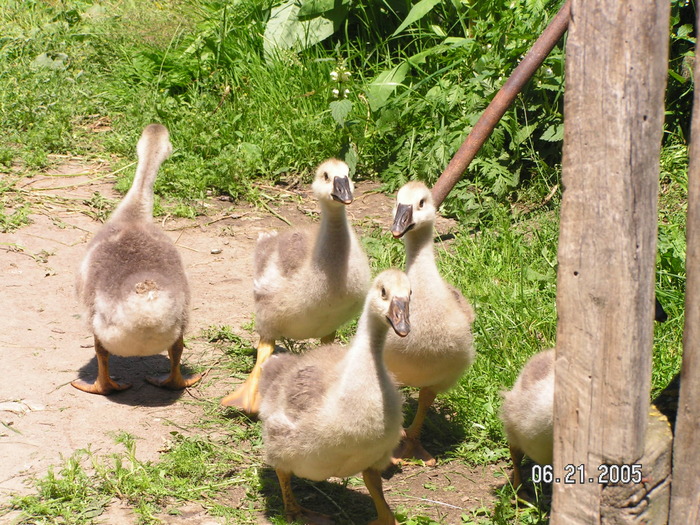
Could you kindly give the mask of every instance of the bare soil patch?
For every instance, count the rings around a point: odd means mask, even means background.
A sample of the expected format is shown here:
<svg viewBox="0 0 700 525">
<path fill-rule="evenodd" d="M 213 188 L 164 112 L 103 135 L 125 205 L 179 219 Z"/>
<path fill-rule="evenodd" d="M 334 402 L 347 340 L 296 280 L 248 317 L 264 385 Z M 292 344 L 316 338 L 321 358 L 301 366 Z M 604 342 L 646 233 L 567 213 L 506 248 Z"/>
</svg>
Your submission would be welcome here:
<svg viewBox="0 0 700 525">
<path fill-rule="evenodd" d="M 201 366 L 209 371 L 201 383 L 185 392 L 170 392 L 145 383 L 145 376 L 167 371 L 167 355 L 138 358 L 111 358 L 111 373 L 120 381 L 133 383 L 132 389 L 108 397 L 86 394 L 69 386 L 77 376 L 96 377 L 96 363 L 91 335 L 84 324 L 74 293 L 74 274 L 91 236 L 102 226 L 95 218 L 95 195 L 116 201 L 121 197 L 113 190 L 111 177 L 98 178 L 107 167 L 69 158 L 62 165 L 45 176 L 28 179 L 25 189 L 37 203 L 31 224 L 12 233 L 0 234 L 0 268 L 3 275 L 0 296 L 0 354 L 4 372 L 0 389 L 0 506 L 14 494 L 33 492 L 31 481 L 81 448 L 100 455 L 124 451 L 114 440 L 116 433 L 127 432 L 137 437 L 137 457 L 142 460 L 156 460 L 171 432 L 196 433 L 195 423 L 202 418 L 202 404 L 190 402 L 196 399 L 217 399 L 234 388 L 236 380 L 216 371 L 222 355 L 200 335 L 204 328 L 225 324 L 244 337 L 253 338 L 243 327 L 252 320 L 252 253 L 259 231 L 288 228 L 282 218 L 296 225 L 314 221 L 315 206 L 307 188 L 264 188 L 272 198 L 269 211 L 213 198 L 202 204 L 208 213 L 194 220 L 166 217 L 157 219 L 180 249 L 192 289 L 192 310 L 183 359 L 185 364 Z M 409 464 L 384 483 L 391 508 L 407 508 L 445 523 L 459 523 L 464 510 L 492 506 L 496 487 L 503 486 L 502 466 L 472 467 L 453 460 L 431 469 Z M 377 191 L 376 183 L 357 183 L 359 197 L 349 210 L 351 218 L 360 228 L 389 227 L 393 200 Z M 337 510 L 317 490 L 302 486 L 299 495 L 310 507 L 333 514 L 341 521 L 354 519 L 352 507 Z M 210 524 L 221 522 L 196 505 L 182 509 L 179 516 L 162 516 L 164 523 Z M 111 524 L 136 523 L 135 515 L 123 504 L 116 501 L 98 521 Z M 371 513 L 374 509 L 364 486 L 333 489 L 356 491 L 359 505 Z M 238 506 L 246 490 L 230 489 L 230 506 Z M 278 508 L 278 487 L 271 487 L 272 508 Z M 437 230 L 447 234 L 452 224 L 442 219 Z M 266 512 L 261 508 L 260 523 L 267 523 Z"/>
</svg>

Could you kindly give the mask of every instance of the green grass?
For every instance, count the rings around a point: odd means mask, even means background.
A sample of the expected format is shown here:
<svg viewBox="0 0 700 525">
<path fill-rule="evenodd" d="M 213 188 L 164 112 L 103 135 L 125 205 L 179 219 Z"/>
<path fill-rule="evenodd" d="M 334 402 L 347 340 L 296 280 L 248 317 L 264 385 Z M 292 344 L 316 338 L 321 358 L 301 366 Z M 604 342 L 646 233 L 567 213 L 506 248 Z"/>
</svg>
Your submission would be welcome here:
<svg viewBox="0 0 700 525">
<path fill-rule="evenodd" d="M 239 470 L 245 460 L 247 470 L 251 468 L 250 458 L 220 441 L 198 436 L 186 436 L 172 431 L 168 449 L 159 462 L 142 462 L 136 458 L 136 439 L 127 433 L 116 437 L 116 442 L 124 445 L 125 452 L 102 458 L 87 450 L 78 450 L 57 470 L 52 468 L 44 478 L 37 480 L 37 494 L 15 498 L 13 505 L 23 511 L 18 523 L 60 523 L 83 524 L 93 523 L 113 500 L 118 498 L 134 509 L 140 523 L 161 523 L 156 514 L 166 513 L 185 502 L 197 502 L 212 508 L 212 515 L 221 515 L 222 509 L 211 504 L 212 498 L 230 486 L 248 483 Z M 236 514 L 230 510 L 224 510 L 233 518 Z"/>
<path fill-rule="evenodd" d="M 294 53 L 280 49 L 272 60 L 263 53 L 263 35 L 271 3 L 245 0 L 230 3 L 213 0 L 170 0 L 145 9 L 135 0 L 114 1 L 107 7 L 84 0 L 49 3 L 26 0 L 9 0 L 0 17 L 0 127 L 8 135 L 0 150 L 0 167 L 27 177 L 56 163 L 56 154 L 106 158 L 110 153 L 131 160 L 139 133 L 145 125 L 155 120 L 169 127 L 175 150 L 156 183 L 156 193 L 190 205 L 211 192 L 257 201 L 255 182 L 261 179 L 274 182 L 291 177 L 308 178 L 313 167 L 324 157 L 344 156 L 366 176 L 379 174 L 390 189 L 411 177 L 434 180 L 433 164 L 444 164 L 497 87 L 498 83 L 528 40 L 546 21 L 543 9 L 524 6 L 529 26 L 512 32 L 512 41 L 503 40 L 503 27 L 511 29 L 519 14 L 509 9 L 507 19 L 494 18 L 490 8 L 469 12 L 451 8 L 429 15 L 442 21 L 447 35 L 466 29 L 465 19 L 485 18 L 469 28 L 475 42 L 446 48 L 435 46 L 437 37 L 422 26 L 411 26 L 404 35 L 385 39 L 388 28 L 375 23 L 375 6 L 360 2 L 346 22 L 345 37 Z M 471 220 L 480 215 L 476 208 L 483 199 L 500 199 L 544 166 L 541 150 L 533 150 L 534 139 L 519 134 L 510 154 L 490 162 L 494 148 L 508 147 L 522 118 L 534 121 L 541 101 L 526 110 L 524 99 L 521 108 L 510 113 L 475 166 L 483 176 L 460 188 L 461 198 L 450 199 L 449 211 Z M 400 89 L 381 87 L 382 105 L 370 107 L 378 76 L 409 58 L 412 64 Z M 479 65 L 476 78 L 461 68 L 493 40 L 491 63 Z M 533 90 L 540 99 L 562 88 L 539 83 Z M 423 46 L 430 47 L 431 60 L 411 58 Z M 394 28 L 408 9 L 406 5 L 395 13 Z M 117 187 L 124 191 L 131 179 L 125 173 Z M 551 58 L 555 70 L 561 66 L 560 53 Z M 471 84 L 466 90 L 459 86 L 464 78 Z M 415 130 L 431 128 L 435 132 L 417 134 Z M 553 120 L 561 118 L 551 104 Z M 95 134 L 100 125 L 108 131 Z M 558 2 L 545 2 L 553 9 Z M 185 205 L 177 212 L 186 215 Z"/>
</svg>

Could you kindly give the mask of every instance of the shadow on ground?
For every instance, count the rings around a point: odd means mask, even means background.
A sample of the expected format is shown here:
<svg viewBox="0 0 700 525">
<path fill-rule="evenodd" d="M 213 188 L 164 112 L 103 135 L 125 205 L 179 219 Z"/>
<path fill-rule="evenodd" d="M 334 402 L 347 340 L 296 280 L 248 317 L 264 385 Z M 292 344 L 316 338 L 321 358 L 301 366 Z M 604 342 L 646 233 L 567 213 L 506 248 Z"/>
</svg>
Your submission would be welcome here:
<svg viewBox="0 0 700 525">
<path fill-rule="evenodd" d="M 361 478 L 354 477 L 341 480 L 316 482 L 294 477 L 292 477 L 292 488 L 295 496 L 300 505 L 312 511 L 327 515 L 338 525 L 352 525 L 358 523 L 366 523 L 377 517 L 374 503 L 370 496 L 355 489 L 354 484 L 364 488 Z M 265 501 L 265 515 L 269 520 L 276 517 L 284 519 L 284 509 L 279 482 L 273 469 L 267 467 L 259 470 L 259 477 L 261 485 L 261 493 Z"/>
<path fill-rule="evenodd" d="M 133 386 L 126 390 L 113 393 L 105 397 L 114 403 L 132 406 L 146 406 L 150 407 L 167 406 L 173 404 L 184 394 L 185 390 L 171 390 L 157 387 L 145 381 L 146 377 L 156 376 L 168 373 L 170 369 L 170 359 L 163 353 L 151 356 L 141 357 L 130 357 L 110 356 L 110 376 L 118 382 L 129 383 Z M 93 355 L 92 359 L 78 370 L 78 378 L 92 383 L 97 377 L 97 358 Z M 182 374 L 186 375 L 193 372 L 186 365 L 182 365 Z"/>
</svg>

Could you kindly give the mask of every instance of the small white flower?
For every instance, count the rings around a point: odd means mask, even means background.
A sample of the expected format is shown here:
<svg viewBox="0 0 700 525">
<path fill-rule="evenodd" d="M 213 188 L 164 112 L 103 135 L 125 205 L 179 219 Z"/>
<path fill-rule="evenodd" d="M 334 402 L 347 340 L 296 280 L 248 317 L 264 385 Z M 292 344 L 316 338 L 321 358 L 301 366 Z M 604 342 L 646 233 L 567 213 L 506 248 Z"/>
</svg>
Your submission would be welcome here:
<svg viewBox="0 0 700 525">
<path fill-rule="evenodd" d="M 344 98 L 348 98 L 346 97 L 350 94 L 350 90 L 346 88 L 343 93 Z"/>
<path fill-rule="evenodd" d="M 330 74 L 331 80 L 333 81 L 337 81 L 339 77 L 338 72 L 336 71 L 332 71 Z"/>
<path fill-rule="evenodd" d="M 340 91 L 336 88 L 332 90 L 332 92 L 334 96 L 335 97 L 339 97 Z"/>
<path fill-rule="evenodd" d="M 492 47 L 492 43 L 491 45 L 490 43 L 486 45 L 487 50 L 488 49 L 491 49 Z"/>
<path fill-rule="evenodd" d="M 350 80 L 351 78 L 351 72 L 349 71 L 344 71 L 341 76 L 341 80 L 342 82 L 346 82 Z"/>
</svg>

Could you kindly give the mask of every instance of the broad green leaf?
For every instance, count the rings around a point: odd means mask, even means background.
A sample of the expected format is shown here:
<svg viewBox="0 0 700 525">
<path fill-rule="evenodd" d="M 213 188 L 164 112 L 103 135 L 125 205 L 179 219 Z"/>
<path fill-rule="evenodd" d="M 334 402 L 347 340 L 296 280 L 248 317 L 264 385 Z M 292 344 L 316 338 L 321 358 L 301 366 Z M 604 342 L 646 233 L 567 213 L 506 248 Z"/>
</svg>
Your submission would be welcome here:
<svg viewBox="0 0 700 525">
<path fill-rule="evenodd" d="M 349 7 L 351 0 L 342 0 L 338 3 L 337 0 L 303 0 L 297 16 L 301 19 L 314 17 L 334 10 L 338 7 L 337 3 Z"/>
<path fill-rule="evenodd" d="M 409 69 L 409 64 L 404 62 L 390 70 L 386 70 L 381 73 L 370 82 L 367 91 L 367 96 L 370 107 L 372 111 L 376 111 L 385 105 L 391 95 L 394 91 L 404 80 Z"/>
<path fill-rule="evenodd" d="M 444 39 L 447 35 L 440 25 L 432 24 L 430 26 L 434 33 L 438 36 Z"/>
<path fill-rule="evenodd" d="M 410 25 L 421 19 L 431 11 L 441 0 L 421 0 L 413 6 L 404 20 L 398 28 L 393 32 L 392 37 L 398 34 Z"/>
<path fill-rule="evenodd" d="M 677 81 L 682 84 L 685 84 L 688 80 L 671 69 L 668 70 L 669 75 Z"/>
<path fill-rule="evenodd" d="M 523 126 L 519 129 L 518 129 L 513 138 L 513 142 L 517 145 L 520 144 L 528 138 L 534 131 L 537 127 L 536 123 Z"/>
<path fill-rule="evenodd" d="M 552 142 L 557 142 L 563 140 L 564 129 L 563 124 L 558 124 L 549 126 L 543 133 L 540 138 L 545 141 Z"/>
<path fill-rule="evenodd" d="M 456 47 L 460 47 L 473 42 L 475 40 L 471 38 L 461 37 L 447 37 L 443 43 L 446 44 L 450 44 Z"/>
<path fill-rule="evenodd" d="M 358 161 L 358 155 L 355 147 L 351 142 L 347 142 L 343 147 L 340 156 L 345 161 L 348 166 L 350 174 L 354 176 Z"/>
<path fill-rule="evenodd" d="M 339 126 L 343 126 L 348 116 L 352 109 L 353 105 L 351 101 L 347 99 L 332 101 L 329 105 L 331 112 L 333 118 Z"/>
<path fill-rule="evenodd" d="M 689 36 L 692 32 L 694 27 L 690 24 L 686 24 L 681 26 L 677 29 L 676 36 L 679 38 L 685 38 Z"/>
<path fill-rule="evenodd" d="M 349 5 L 343 4 L 321 16 L 304 20 L 299 19 L 300 7 L 292 0 L 272 9 L 264 34 L 264 50 L 267 57 L 273 56 L 276 49 L 285 49 L 302 50 L 318 43 L 332 35 L 338 28 L 347 15 Z"/>
<path fill-rule="evenodd" d="M 406 60 L 412 65 L 419 65 L 425 63 L 427 58 L 432 55 L 444 53 L 450 47 L 443 44 L 439 44 L 430 48 L 421 52 L 414 54 Z"/>
</svg>

